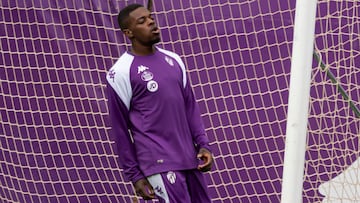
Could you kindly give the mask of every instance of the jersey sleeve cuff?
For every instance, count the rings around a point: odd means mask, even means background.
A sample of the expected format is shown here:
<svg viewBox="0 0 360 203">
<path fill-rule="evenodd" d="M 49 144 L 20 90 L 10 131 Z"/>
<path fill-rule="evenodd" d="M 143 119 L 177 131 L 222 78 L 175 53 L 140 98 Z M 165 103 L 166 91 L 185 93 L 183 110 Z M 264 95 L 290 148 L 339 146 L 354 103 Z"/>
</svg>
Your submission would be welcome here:
<svg viewBox="0 0 360 203">
<path fill-rule="evenodd" d="M 209 143 L 204 143 L 206 144 L 202 144 L 198 145 L 198 151 L 202 148 L 203 148 L 207 149 L 211 154 L 212 152 L 212 151 Z"/>
<path fill-rule="evenodd" d="M 143 175 L 142 174 L 138 174 L 138 175 L 132 178 L 131 182 L 134 184 L 139 180 L 147 178 Z"/>
</svg>

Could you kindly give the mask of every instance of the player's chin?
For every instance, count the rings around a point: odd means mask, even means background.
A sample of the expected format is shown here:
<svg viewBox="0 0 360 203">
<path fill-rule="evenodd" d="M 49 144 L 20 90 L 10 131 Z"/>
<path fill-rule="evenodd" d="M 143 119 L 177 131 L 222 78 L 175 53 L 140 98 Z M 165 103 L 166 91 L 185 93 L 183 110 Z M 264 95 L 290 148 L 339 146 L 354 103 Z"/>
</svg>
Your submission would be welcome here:
<svg viewBox="0 0 360 203">
<path fill-rule="evenodd" d="M 152 44 L 156 44 L 157 43 L 161 41 L 159 40 L 161 40 L 159 35 L 158 35 L 154 36 L 154 37 L 151 41 Z"/>
<path fill-rule="evenodd" d="M 159 41 L 160 43 L 160 38 L 152 38 L 150 39 L 143 43 L 143 44 L 147 46 L 151 46 L 158 43 Z"/>
</svg>

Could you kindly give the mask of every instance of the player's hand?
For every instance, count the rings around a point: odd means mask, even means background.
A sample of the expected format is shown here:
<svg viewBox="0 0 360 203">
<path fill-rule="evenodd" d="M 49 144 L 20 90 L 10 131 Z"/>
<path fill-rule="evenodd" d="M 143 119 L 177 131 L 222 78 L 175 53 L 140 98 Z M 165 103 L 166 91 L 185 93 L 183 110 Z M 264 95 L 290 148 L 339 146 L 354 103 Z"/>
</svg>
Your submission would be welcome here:
<svg viewBox="0 0 360 203">
<path fill-rule="evenodd" d="M 151 185 L 148 181 L 147 179 L 139 179 L 141 180 L 136 181 L 134 185 L 135 190 L 137 195 L 141 196 L 144 200 L 148 200 L 153 199 L 155 198 L 155 194 L 153 189 Z"/>
<path fill-rule="evenodd" d="M 201 172 L 206 172 L 211 170 L 213 162 L 213 157 L 211 152 L 205 148 L 201 148 L 198 153 L 197 158 L 201 160 L 203 162 L 198 165 L 198 170 L 203 171 Z"/>
</svg>

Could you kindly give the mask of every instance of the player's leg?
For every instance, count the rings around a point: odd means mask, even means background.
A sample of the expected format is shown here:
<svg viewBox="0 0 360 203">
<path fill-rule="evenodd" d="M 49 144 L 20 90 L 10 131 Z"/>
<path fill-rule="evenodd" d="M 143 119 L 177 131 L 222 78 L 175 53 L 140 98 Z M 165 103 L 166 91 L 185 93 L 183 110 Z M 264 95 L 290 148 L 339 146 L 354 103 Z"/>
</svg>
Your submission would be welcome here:
<svg viewBox="0 0 360 203">
<path fill-rule="evenodd" d="M 188 187 L 185 173 L 181 171 L 168 171 L 170 172 L 166 172 L 159 174 L 157 174 L 150 176 L 147 178 L 154 190 L 156 195 L 158 198 L 160 203 L 191 203 L 190 196 L 188 191 Z"/>
<path fill-rule="evenodd" d="M 208 189 L 207 184 L 204 177 L 204 174 L 196 169 L 192 170 L 189 170 L 185 171 L 188 188 L 191 200 L 192 203 L 198 203 L 196 202 L 207 203 L 211 203 L 211 201 L 210 197 L 208 193 Z"/>
</svg>

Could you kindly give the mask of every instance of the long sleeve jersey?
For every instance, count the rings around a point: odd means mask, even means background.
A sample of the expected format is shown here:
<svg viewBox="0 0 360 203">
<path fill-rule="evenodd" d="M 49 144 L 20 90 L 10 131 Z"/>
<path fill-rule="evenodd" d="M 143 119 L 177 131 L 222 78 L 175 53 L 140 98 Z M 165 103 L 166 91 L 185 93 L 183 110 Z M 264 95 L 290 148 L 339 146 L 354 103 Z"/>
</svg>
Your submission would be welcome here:
<svg viewBox="0 0 360 203">
<path fill-rule="evenodd" d="M 107 90 L 110 119 L 112 123 L 112 132 L 115 138 L 119 152 L 120 165 L 124 170 L 125 180 L 135 182 L 140 179 L 154 174 L 172 170 L 183 170 L 197 168 L 198 162 L 196 157 L 197 149 L 203 147 L 209 149 L 209 141 L 205 133 L 199 110 L 186 74 L 185 65 L 178 55 L 172 52 L 158 48 L 156 48 L 156 52 L 148 56 L 135 56 L 128 52 L 124 53 L 107 73 L 107 79 L 108 85 Z"/>
</svg>

